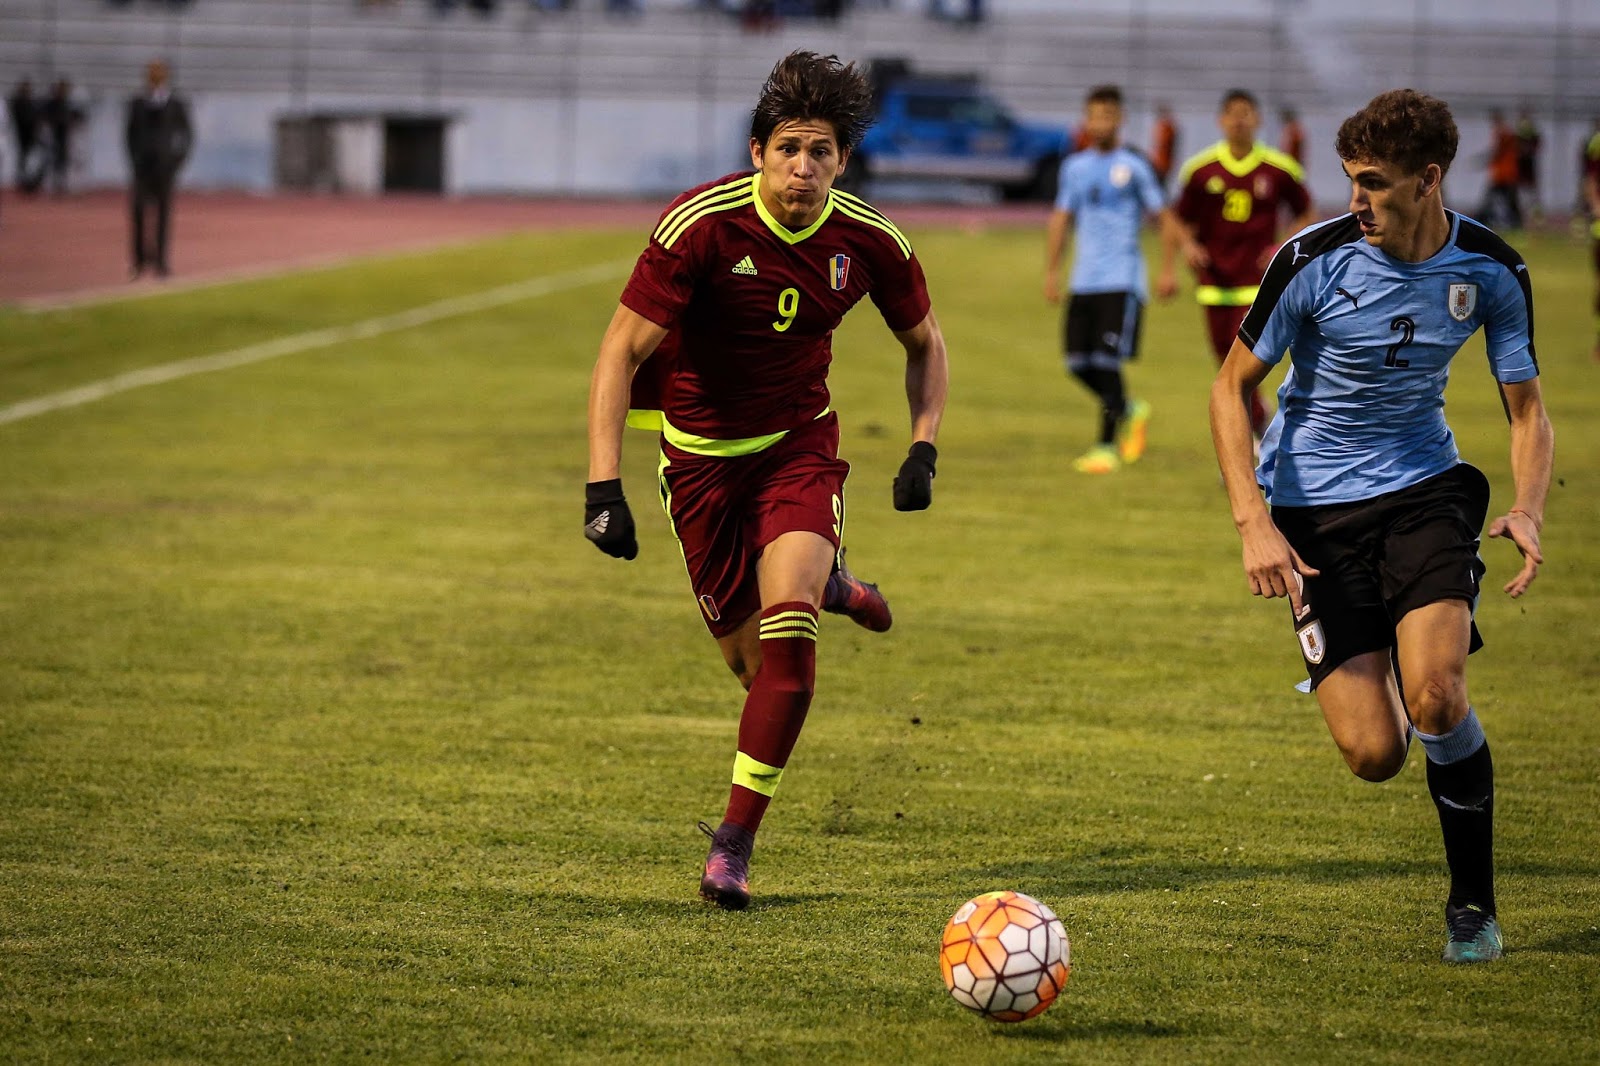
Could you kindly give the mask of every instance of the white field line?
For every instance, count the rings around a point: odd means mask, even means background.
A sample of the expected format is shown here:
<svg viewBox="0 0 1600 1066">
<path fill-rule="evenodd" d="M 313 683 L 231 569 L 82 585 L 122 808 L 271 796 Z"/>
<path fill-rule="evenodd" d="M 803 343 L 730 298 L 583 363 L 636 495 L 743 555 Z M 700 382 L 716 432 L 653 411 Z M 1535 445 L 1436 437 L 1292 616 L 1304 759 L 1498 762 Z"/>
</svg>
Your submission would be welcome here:
<svg viewBox="0 0 1600 1066">
<path fill-rule="evenodd" d="M 348 324 L 293 334 L 227 351 L 134 370 L 71 389 L 0 407 L 0 425 L 94 402 L 136 388 L 160 384 L 203 373 L 225 370 L 338 344 L 371 338 L 449 318 L 491 309 L 527 299 L 549 295 L 620 277 L 632 262 L 619 260 L 560 274 L 537 277 Z"/>
</svg>

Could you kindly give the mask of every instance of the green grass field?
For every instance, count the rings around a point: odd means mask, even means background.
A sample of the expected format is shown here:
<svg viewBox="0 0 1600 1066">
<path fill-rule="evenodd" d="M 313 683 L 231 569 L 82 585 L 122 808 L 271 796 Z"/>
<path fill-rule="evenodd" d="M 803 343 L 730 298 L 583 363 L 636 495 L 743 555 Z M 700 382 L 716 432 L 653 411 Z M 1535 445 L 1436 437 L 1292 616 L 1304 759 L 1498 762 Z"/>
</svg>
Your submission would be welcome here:
<svg viewBox="0 0 1600 1066">
<path fill-rule="evenodd" d="M 642 556 L 627 564 L 600 555 L 580 537 L 586 378 L 623 277 L 470 315 L 147 388 L 0 427 L 0 1060 L 19 1062 L 504 1061 L 859 1062 L 1594 1062 L 1600 1001 L 1600 631 L 1599 369 L 1591 363 L 1586 250 L 1559 237 L 1529 241 L 1546 396 L 1559 442 L 1541 578 L 1522 602 L 1487 594 L 1468 682 L 1498 763 L 1500 904 L 1510 955 L 1490 968 L 1439 964 L 1446 873 L 1419 750 L 1396 780 L 1373 786 L 1348 774 L 1307 696 L 1284 607 L 1249 597 L 1204 422 L 1211 363 L 1192 302 L 1153 307 L 1133 384 L 1156 408 L 1148 459 L 1114 478 L 1083 479 L 1067 466 L 1090 434 L 1091 403 L 1060 371 L 1055 313 L 1037 295 L 1038 233 L 913 229 L 952 352 L 954 379 L 933 509 L 897 515 L 888 488 L 907 441 L 899 349 L 866 304 L 836 337 L 835 397 L 851 462 L 851 565 L 890 594 L 898 622 L 881 637 L 826 618 L 812 718 L 755 853 L 753 910 L 721 914 L 695 898 L 704 841 L 693 825 L 722 813 L 741 694 L 702 627 L 653 486 L 652 441 L 630 433 L 625 478 L 641 523 Z M 644 236 L 630 231 L 537 237 L 38 317 L 0 311 L 0 407 L 120 373 L 632 256 Z M 1021 1027 L 986 1024 L 947 999 L 936 970 L 939 930 L 962 900 L 996 887 L 1030 892 L 1057 908 L 1073 942 L 1074 977 L 1055 1008 Z M 1510 504 L 1506 425 L 1479 346 L 1460 357 L 1448 407 L 1465 455 L 1491 475 L 1497 509 Z M 1516 572 L 1515 549 L 1489 542 L 1490 588 Z"/>
</svg>

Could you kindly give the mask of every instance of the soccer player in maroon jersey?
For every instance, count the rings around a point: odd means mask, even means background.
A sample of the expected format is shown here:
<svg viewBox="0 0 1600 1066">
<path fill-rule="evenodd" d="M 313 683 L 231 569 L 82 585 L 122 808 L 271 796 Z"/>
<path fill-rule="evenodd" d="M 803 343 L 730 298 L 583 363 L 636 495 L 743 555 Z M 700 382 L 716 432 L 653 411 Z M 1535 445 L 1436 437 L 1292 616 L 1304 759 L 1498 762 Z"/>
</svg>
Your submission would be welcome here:
<svg viewBox="0 0 1600 1066">
<path fill-rule="evenodd" d="M 1197 279 L 1196 299 L 1204 309 L 1214 354 L 1219 366 L 1225 359 L 1256 293 L 1268 262 L 1276 250 L 1281 209 L 1287 207 L 1295 216 L 1288 232 L 1298 232 L 1314 220 L 1301 166 L 1290 156 L 1256 142 L 1261 116 L 1254 96 L 1236 88 L 1224 95 L 1218 121 L 1225 138 L 1189 159 L 1180 173 L 1176 218 L 1194 239 L 1188 257 Z M 1172 232 L 1164 233 L 1162 270 L 1158 282 L 1158 294 L 1165 298 L 1177 293 L 1175 260 L 1180 241 Z M 1251 397 L 1252 429 L 1259 440 L 1269 418 L 1258 390 Z"/>
<path fill-rule="evenodd" d="M 948 389 L 946 352 L 918 261 L 900 230 L 873 207 L 833 186 L 865 128 L 872 93 L 863 74 L 836 58 L 797 50 L 774 66 L 751 117 L 750 152 L 755 171 L 732 174 L 682 194 L 668 207 L 639 259 L 600 347 L 591 383 L 585 533 L 603 552 L 631 560 L 638 552 L 633 520 L 620 485 L 619 464 L 623 423 L 660 430 L 660 494 L 685 557 L 693 593 L 727 664 L 746 688 L 729 802 L 706 861 L 699 893 L 725 909 L 748 905 L 748 864 L 756 833 L 801 729 L 813 696 L 818 608 L 843 612 L 871 629 L 887 628 L 891 619 L 881 596 L 837 566 L 844 516 L 842 492 L 849 466 L 838 457 L 839 428 L 826 385 L 833 331 L 850 308 L 868 295 L 905 351 L 912 445 L 893 485 L 893 505 L 904 512 L 929 507 L 937 454 L 934 445 Z"/>
</svg>

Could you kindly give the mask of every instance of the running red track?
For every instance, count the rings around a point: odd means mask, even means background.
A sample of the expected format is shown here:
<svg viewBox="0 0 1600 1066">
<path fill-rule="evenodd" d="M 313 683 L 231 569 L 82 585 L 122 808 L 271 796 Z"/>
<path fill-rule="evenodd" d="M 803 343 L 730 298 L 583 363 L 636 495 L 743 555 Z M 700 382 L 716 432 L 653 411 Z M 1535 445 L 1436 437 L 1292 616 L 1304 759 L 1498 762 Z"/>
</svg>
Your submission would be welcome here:
<svg viewBox="0 0 1600 1066">
<path fill-rule="evenodd" d="M 578 228 L 635 227 L 642 240 L 668 199 L 641 201 L 555 200 L 525 198 L 353 197 L 182 192 L 176 197 L 170 240 L 171 278 L 129 282 L 129 226 L 127 200 L 121 192 L 103 191 L 57 197 L 23 197 L 7 191 L 0 205 L 0 302 L 38 308 L 90 302 L 328 264 L 351 258 L 420 249 L 512 232 Z M 1005 207 L 895 204 L 887 210 L 899 223 L 970 226 L 1042 224 L 1045 209 L 1039 206 Z"/>
</svg>

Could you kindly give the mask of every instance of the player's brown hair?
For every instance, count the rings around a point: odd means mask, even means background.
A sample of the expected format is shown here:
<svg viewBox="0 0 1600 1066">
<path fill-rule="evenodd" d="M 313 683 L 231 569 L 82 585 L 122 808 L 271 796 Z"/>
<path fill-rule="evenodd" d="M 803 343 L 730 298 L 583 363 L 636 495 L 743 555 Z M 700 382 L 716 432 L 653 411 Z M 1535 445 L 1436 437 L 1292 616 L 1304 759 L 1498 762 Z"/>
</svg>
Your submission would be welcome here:
<svg viewBox="0 0 1600 1066">
<path fill-rule="evenodd" d="M 1232 88 L 1227 91 L 1222 98 L 1219 111 L 1225 111 L 1234 101 L 1243 101 L 1256 111 L 1260 110 L 1259 103 L 1255 95 L 1246 89 L 1240 88 Z"/>
<path fill-rule="evenodd" d="M 858 145 L 865 131 L 872 104 L 871 86 L 863 73 L 854 63 L 845 64 L 835 55 L 823 56 L 811 51 L 797 50 L 780 60 L 768 76 L 751 116 L 750 137 L 764 147 L 778 127 L 784 123 L 806 120 L 823 120 L 832 124 L 840 150 L 852 150 Z"/>
<path fill-rule="evenodd" d="M 1123 95 L 1118 85 L 1104 84 L 1092 88 L 1085 97 L 1085 104 L 1102 103 L 1114 104 L 1120 108 L 1123 103 Z"/>
<path fill-rule="evenodd" d="M 1456 154 L 1459 142 L 1459 133 L 1448 105 L 1438 98 L 1409 89 L 1398 89 L 1379 94 L 1360 111 L 1344 120 L 1337 134 L 1335 146 L 1341 160 L 1369 160 L 1396 164 L 1409 174 L 1418 174 L 1430 163 L 1439 165 L 1442 172 L 1447 172 Z"/>
</svg>

